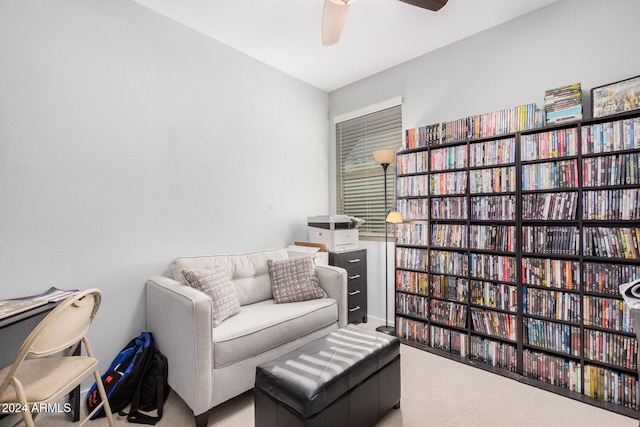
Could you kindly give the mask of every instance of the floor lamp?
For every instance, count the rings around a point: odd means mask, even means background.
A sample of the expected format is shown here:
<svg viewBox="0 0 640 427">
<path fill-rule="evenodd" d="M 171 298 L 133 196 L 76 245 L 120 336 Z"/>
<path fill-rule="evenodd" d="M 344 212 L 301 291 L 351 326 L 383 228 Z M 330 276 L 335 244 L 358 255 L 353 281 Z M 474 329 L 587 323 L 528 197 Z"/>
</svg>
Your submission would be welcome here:
<svg viewBox="0 0 640 427">
<path fill-rule="evenodd" d="M 393 223 L 395 228 L 396 223 L 402 222 L 402 216 L 397 212 L 389 212 L 387 206 L 387 169 L 390 164 L 394 162 L 395 158 L 395 150 L 389 149 L 383 149 L 381 150 L 377 150 L 372 153 L 375 161 L 383 167 L 384 177 L 384 192 L 385 222 L 384 226 L 385 242 L 384 250 L 385 252 L 385 324 L 377 328 L 375 330 L 388 334 L 395 335 L 395 327 L 389 326 L 388 317 L 388 242 L 387 223 Z"/>
</svg>

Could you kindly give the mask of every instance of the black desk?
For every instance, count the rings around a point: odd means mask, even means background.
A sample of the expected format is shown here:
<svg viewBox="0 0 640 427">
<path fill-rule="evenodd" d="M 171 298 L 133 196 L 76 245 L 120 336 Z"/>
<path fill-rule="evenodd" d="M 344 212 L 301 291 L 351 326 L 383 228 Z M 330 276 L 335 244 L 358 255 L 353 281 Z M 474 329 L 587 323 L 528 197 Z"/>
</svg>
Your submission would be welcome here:
<svg viewBox="0 0 640 427">
<path fill-rule="evenodd" d="M 23 321 L 30 318 L 37 316 L 43 313 L 47 313 L 57 306 L 60 302 L 52 302 L 45 304 L 25 311 L 8 317 L 0 320 L 0 329 L 4 328 Z"/>
<path fill-rule="evenodd" d="M 51 302 L 0 320 L 0 342 L 2 342 L 0 356 L 0 368 L 12 365 L 17 357 L 20 347 L 34 328 L 39 324 L 41 320 L 62 301 L 57 302 Z M 80 385 L 68 395 L 73 409 L 73 422 L 79 421 L 80 409 Z M 81 350 L 79 345 L 76 349 L 74 355 L 79 355 Z"/>
</svg>

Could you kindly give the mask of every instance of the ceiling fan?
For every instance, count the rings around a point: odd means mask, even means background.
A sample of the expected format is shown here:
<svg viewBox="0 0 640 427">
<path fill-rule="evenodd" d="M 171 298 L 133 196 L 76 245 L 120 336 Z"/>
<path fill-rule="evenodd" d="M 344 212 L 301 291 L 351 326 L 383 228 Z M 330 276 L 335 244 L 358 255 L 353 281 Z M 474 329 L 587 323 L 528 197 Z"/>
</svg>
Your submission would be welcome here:
<svg viewBox="0 0 640 427">
<path fill-rule="evenodd" d="M 349 5 L 356 2 L 358 0 L 325 0 L 323 19 L 322 44 L 326 46 L 335 44 L 339 39 L 348 14 Z M 433 11 L 438 11 L 446 4 L 448 0 L 398 0 L 405 3 L 425 9 Z"/>
</svg>

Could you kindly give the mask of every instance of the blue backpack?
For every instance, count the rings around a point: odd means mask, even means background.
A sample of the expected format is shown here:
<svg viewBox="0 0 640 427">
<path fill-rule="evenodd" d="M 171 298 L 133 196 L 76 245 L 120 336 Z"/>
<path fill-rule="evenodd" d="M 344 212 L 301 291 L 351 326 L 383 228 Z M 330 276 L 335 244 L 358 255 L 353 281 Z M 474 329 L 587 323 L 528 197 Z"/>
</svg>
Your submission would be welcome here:
<svg viewBox="0 0 640 427">
<path fill-rule="evenodd" d="M 102 378 L 106 393 L 112 412 L 117 413 L 130 404 L 137 387 L 150 363 L 155 347 L 152 333 L 144 332 L 137 337 L 131 340 L 118 354 Z M 87 395 L 87 406 L 89 413 L 102 401 L 94 383 Z M 101 408 L 90 419 L 106 416 L 105 411 Z"/>
</svg>

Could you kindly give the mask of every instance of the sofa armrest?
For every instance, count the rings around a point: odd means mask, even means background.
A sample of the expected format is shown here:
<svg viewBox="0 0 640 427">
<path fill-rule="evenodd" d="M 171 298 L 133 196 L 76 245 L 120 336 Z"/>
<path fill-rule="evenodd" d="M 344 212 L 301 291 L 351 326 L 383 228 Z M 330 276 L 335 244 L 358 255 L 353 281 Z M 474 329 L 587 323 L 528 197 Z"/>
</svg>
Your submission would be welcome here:
<svg viewBox="0 0 640 427">
<path fill-rule="evenodd" d="M 345 327 L 348 323 L 348 298 L 347 275 L 346 270 L 340 267 L 325 265 L 316 265 L 316 274 L 322 288 L 327 294 L 327 296 L 336 300 L 338 308 L 338 315 L 339 327 Z"/>
<path fill-rule="evenodd" d="M 196 415 L 206 412 L 210 407 L 212 389 L 213 354 L 212 335 L 212 310 L 210 298 L 204 293 L 167 277 L 156 277 L 146 280 L 146 329 L 153 334 L 157 347 L 167 358 L 170 366 L 168 381 L 171 388 L 183 399 Z"/>
</svg>

